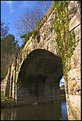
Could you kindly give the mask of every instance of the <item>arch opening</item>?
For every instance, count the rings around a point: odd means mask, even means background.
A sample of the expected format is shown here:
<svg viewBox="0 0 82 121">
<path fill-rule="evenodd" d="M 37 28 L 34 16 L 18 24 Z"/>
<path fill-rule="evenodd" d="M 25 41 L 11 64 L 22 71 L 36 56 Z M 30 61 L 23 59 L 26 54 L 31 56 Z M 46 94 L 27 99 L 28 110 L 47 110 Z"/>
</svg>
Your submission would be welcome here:
<svg viewBox="0 0 82 121">
<path fill-rule="evenodd" d="M 34 101 L 34 98 L 39 100 L 40 101 L 49 100 L 53 100 L 59 97 L 58 93 L 59 94 L 60 93 L 59 90 L 60 87 L 59 86 L 60 79 L 61 79 L 63 74 L 62 63 L 62 59 L 50 52 L 44 49 L 37 49 L 33 51 L 27 56 L 27 57 L 24 61 L 21 67 L 19 74 L 17 84 L 18 82 L 18 87 L 21 87 L 18 90 L 18 94 L 20 91 L 22 96 L 24 91 L 25 93 L 26 91 L 27 95 L 31 96 L 31 99 L 32 97 Z M 18 98 L 19 100 L 19 95 Z"/>
</svg>

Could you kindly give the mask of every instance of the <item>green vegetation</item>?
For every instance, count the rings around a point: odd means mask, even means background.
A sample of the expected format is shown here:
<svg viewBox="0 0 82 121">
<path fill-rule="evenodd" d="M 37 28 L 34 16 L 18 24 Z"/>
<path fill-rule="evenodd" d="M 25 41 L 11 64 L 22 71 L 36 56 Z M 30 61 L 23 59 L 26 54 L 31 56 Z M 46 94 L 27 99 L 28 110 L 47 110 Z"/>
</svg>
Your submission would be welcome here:
<svg viewBox="0 0 82 121">
<path fill-rule="evenodd" d="M 62 58 L 63 70 L 64 76 L 67 83 L 68 81 L 67 74 L 68 72 L 71 68 L 70 61 L 71 63 L 71 58 L 76 47 L 76 43 L 77 44 L 75 40 L 75 36 L 74 31 L 70 32 L 69 29 L 70 17 L 69 19 L 68 12 L 68 2 L 66 1 L 55 1 L 55 5 L 54 7 L 55 11 L 54 26 L 54 31 L 55 31 L 57 35 L 56 40 L 58 47 L 57 51 L 57 55 Z"/>
<path fill-rule="evenodd" d="M 35 37 L 38 32 L 38 30 L 33 30 L 32 33 L 32 38 L 35 39 Z"/>
<path fill-rule="evenodd" d="M 3 92 L 1 90 L 0 93 L 1 100 L 7 100 L 7 97 L 3 95 Z"/>
<path fill-rule="evenodd" d="M 25 34 L 21 36 L 20 37 L 20 38 L 24 38 L 25 40 L 25 41 L 21 48 L 25 47 L 24 46 L 31 36 L 32 36 L 33 39 L 35 39 L 35 37 L 38 32 L 38 30 L 34 30 L 30 32 L 29 31 L 27 36 L 27 34 Z"/>
<path fill-rule="evenodd" d="M 13 101 L 15 101 L 11 99 L 5 96 L 4 96 L 2 91 L 0 91 L 1 102 L 2 101 L 4 101 L 10 103 Z"/>
<path fill-rule="evenodd" d="M 41 28 L 46 21 L 47 20 L 47 16 L 45 16 L 37 23 L 36 28 L 38 30 Z"/>
<path fill-rule="evenodd" d="M 3 80 L 6 76 L 8 72 L 8 70 L 1 75 L 1 80 Z"/>
<path fill-rule="evenodd" d="M 8 67 L 8 68 L 12 68 L 11 67 L 12 64 L 9 64 Z"/>
<path fill-rule="evenodd" d="M 18 42 L 19 41 L 15 40 L 15 36 L 11 34 L 8 34 L 8 30 L 9 30 L 8 26 L 7 26 L 3 23 L 1 23 L 1 80 L 4 79 L 7 73 L 6 73 L 8 69 L 8 67 L 11 63 L 12 65 L 12 63 L 15 58 L 18 51 L 20 47 L 19 48 Z"/>
<path fill-rule="evenodd" d="M 39 29 L 41 23 L 43 19 L 43 18 L 37 23 L 36 27 Z"/>
</svg>

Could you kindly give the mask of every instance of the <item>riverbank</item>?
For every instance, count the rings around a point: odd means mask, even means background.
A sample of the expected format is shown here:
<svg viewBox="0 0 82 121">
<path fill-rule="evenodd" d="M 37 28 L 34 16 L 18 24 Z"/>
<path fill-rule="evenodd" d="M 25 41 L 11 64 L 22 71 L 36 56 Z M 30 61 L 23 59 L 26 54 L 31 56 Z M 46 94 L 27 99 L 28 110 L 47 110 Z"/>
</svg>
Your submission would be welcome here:
<svg viewBox="0 0 82 121">
<path fill-rule="evenodd" d="M 24 104 L 16 103 L 16 101 L 11 98 L 3 96 L 1 96 L 1 108 L 6 108 L 13 107 L 17 107 L 29 105 L 36 106 L 34 105 L 45 104 L 54 104 L 59 103 L 65 101 L 65 95 L 63 94 L 61 94 L 61 100 L 56 100 L 45 102 L 35 102 L 32 104 Z"/>
<path fill-rule="evenodd" d="M 11 107 L 16 106 L 16 101 L 15 101 L 11 98 L 4 96 L 3 92 L 1 90 L 0 94 L 1 100 L 1 108 Z"/>
<path fill-rule="evenodd" d="M 7 101 L 1 100 L 1 108 L 2 108 L 15 107 L 16 106 L 16 102 L 14 101 Z"/>
</svg>

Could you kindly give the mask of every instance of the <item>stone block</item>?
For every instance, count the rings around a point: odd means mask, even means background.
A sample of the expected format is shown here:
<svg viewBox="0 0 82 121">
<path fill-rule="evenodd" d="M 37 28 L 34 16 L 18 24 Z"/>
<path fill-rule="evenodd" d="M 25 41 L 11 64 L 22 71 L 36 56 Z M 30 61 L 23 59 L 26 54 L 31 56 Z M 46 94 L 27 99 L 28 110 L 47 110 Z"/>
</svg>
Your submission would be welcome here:
<svg viewBox="0 0 82 121">
<path fill-rule="evenodd" d="M 78 44 L 75 49 L 71 58 L 71 69 L 76 68 L 81 68 L 81 41 L 79 41 Z M 77 53 L 78 53 L 78 54 L 77 55 Z"/>
<path fill-rule="evenodd" d="M 71 81 L 80 81 L 81 79 L 81 70 L 78 68 L 77 68 L 70 70 L 68 73 L 68 80 Z"/>
<path fill-rule="evenodd" d="M 77 2 L 78 1 L 70 1 L 69 5 L 68 6 L 69 10 L 68 14 L 70 18 L 71 17 L 72 18 L 76 13 L 78 9 Z"/>
<path fill-rule="evenodd" d="M 81 112 L 81 99 L 80 95 L 69 95 L 70 103 L 71 103 L 71 107 L 75 107 L 79 109 Z"/>
<path fill-rule="evenodd" d="M 81 37 L 81 25 L 77 26 L 74 30 L 76 41 L 77 43 L 78 37 L 80 41 Z"/>
<path fill-rule="evenodd" d="M 77 12 L 75 16 L 71 19 L 69 26 L 69 31 L 73 30 L 74 28 L 81 24 L 81 19 L 79 13 Z"/>
</svg>

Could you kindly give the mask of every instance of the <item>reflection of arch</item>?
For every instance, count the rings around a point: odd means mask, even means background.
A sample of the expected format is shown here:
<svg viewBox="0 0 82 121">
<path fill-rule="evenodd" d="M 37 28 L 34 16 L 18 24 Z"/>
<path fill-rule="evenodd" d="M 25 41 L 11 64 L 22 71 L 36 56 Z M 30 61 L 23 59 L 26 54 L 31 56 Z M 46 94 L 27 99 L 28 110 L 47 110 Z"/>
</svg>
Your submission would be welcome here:
<svg viewBox="0 0 82 121">
<path fill-rule="evenodd" d="M 63 102 L 61 105 L 62 118 L 64 120 L 68 120 L 67 113 L 67 106 L 66 102 Z"/>
<path fill-rule="evenodd" d="M 60 58 L 56 55 L 55 55 L 52 53 L 44 49 L 37 49 L 33 51 L 26 57 L 26 58 L 22 64 L 18 77 L 17 83 L 20 85 L 23 85 L 20 87 L 26 87 L 28 90 L 29 95 L 32 95 L 36 97 L 39 97 L 46 94 L 48 96 L 48 92 L 46 93 L 46 92 L 48 89 L 48 87 L 51 94 L 51 97 L 53 97 L 55 92 L 57 93 L 57 90 L 59 86 L 59 82 L 63 74 L 62 66 L 62 62 L 61 58 Z M 53 88 L 57 88 L 56 90 Z M 50 100 L 50 97 L 49 98 Z"/>
</svg>

